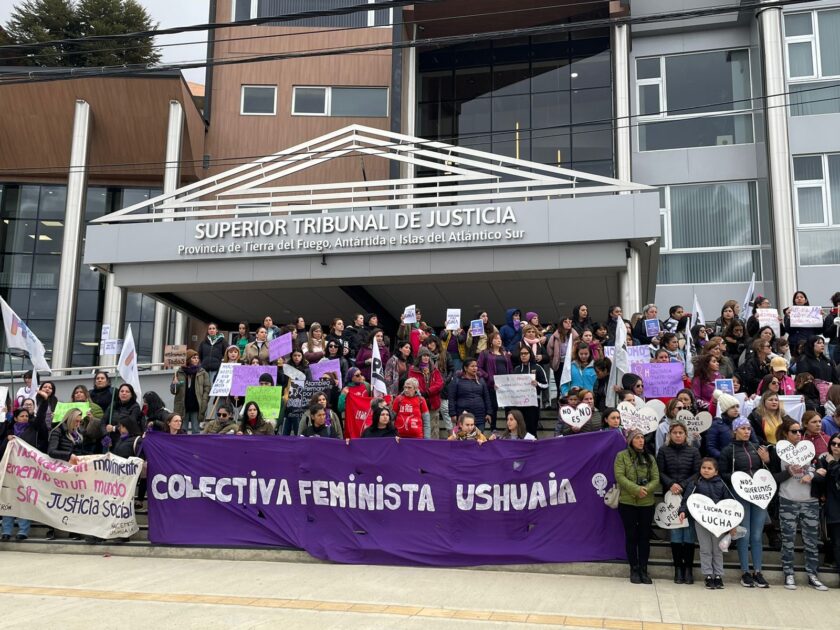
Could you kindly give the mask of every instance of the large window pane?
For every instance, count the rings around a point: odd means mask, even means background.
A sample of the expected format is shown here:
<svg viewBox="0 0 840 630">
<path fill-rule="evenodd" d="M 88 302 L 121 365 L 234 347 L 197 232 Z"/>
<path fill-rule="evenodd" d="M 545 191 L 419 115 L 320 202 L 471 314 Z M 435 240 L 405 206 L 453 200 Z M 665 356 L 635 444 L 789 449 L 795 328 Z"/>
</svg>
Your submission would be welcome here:
<svg viewBox="0 0 840 630">
<path fill-rule="evenodd" d="M 749 98 L 751 94 L 749 64 L 749 56 L 747 50 L 715 51 L 703 53 L 671 56 L 665 58 L 667 101 L 669 112 L 694 113 L 737 110 L 750 107 Z"/>
<path fill-rule="evenodd" d="M 540 163 L 558 165 L 570 168 L 572 155 L 571 146 L 571 137 L 568 129 L 547 129 L 531 132 L 532 160 Z"/>
<path fill-rule="evenodd" d="M 660 60 L 659 56 L 654 58 L 642 59 L 637 60 L 637 79 L 660 78 Z"/>
<path fill-rule="evenodd" d="M 529 93 L 530 72 L 528 63 L 512 64 L 495 66 L 493 70 L 493 96 L 499 96 L 517 94 L 525 94 Z"/>
<path fill-rule="evenodd" d="M 567 126 L 571 121 L 570 106 L 570 92 L 552 92 L 532 95 L 531 101 L 532 119 L 532 125 L 533 129 L 555 128 L 564 132 L 568 132 Z"/>
<path fill-rule="evenodd" d="M 532 66 L 531 88 L 532 92 L 540 92 L 564 90 L 570 89 L 570 69 L 568 60 L 559 59 L 557 60 L 534 62 Z"/>
<path fill-rule="evenodd" d="M 37 222 L 34 220 L 26 220 L 4 219 L 0 223 L 0 241 L 3 253 L 32 253 L 34 249 L 37 230 Z"/>
<path fill-rule="evenodd" d="M 456 131 L 458 135 L 467 135 L 479 132 L 486 132 L 491 130 L 491 99 L 477 99 L 460 103 L 456 103 Z"/>
<path fill-rule="evenodd" d="M 829 184 L 832 210 L 832 223 L 836 225 L 840 225 L 840 155 L 828 155 Z"/>
<path fill-rule="evenodd" d="M 709 253 L 693 253 L 661 254 L 657 283 L 661 285 L 670 284 L 710 284 L 730 282 L 750 282 L 753 272 L 756 274 L 756 280 L 760 279 L 761 273 L 760 254 L 756 251 L 731 251 L 723 255 L 715 252 Z"/>
<path fill-rule="evenodd" d="M 242 114 L 275 114 L 275 109 L 276 87 L 272 86 L 242 86 Z"/>
<path fill-rule="evenodd" d="M 440 139 L 449 143 L 453 133 L 453 124 L 454 118 L 453 103 L 438 101 L 423 104 L 418 107 L 419 125 L 419 133 L 421 137 L 431 139 Z"/>
<path fill-rule="evenodd" d="M 609 51 L 605 51 L 601 53 L 584 59 L 574 60 L 571 65 L 571 85 L 573 89 L 577 89 L 597 87 L 606 87 L 610 86 L 611 78 L 611 60 Z"/>
<path fill-rule="evenodd" d="M 751 113 L 729 116 L 721 116 L 652 122 L 639 124 L 639 138 L 640 150 L 644 151 L 751 143 L 753 142 L 753 122 Z"/>
<path fill-rule="evenodd" d="M 800 13 L 798 14 L 791 14 L 785 15 L 785 33 L 786 37 L 809 35 L 812 33 L 811 13 Z"/>
<path fill-rule="evenodd" d="M 830 10 L 817 12 L 819 31 L 819 42 L 822 76 L 835 76 L 840 75 L 840 10 Z"/>
<path fill-rule="evenodd" d="M 494 97 L 492 100 L 492 131 L 506 131 L 516 129 L 517 123 L 520 129 L 530 129 L 530 98 L 526 95 L 518 96 Z"/>
<path fill-rule="evenodd" d="M 790 112 L 792 116 L 813 115 L 833 113 L 840 113 L 840 84 L 834 83 L 819 84 L 808 83 L 796 85 L 790 85 Z"/>
<path fill-rule="evenodd" d="M 820 156 L 800 156 L 793 159 L 794 171 L 794 179 L 798 181 L 823 180 L 822 165 L 822 160 Z"/>
<path fill-rule="evenodd" d="M 611 160 L 613 156 L 613 139 L 612 124 L 594 124 L 592 125 L 579 125 L 575 127 L 572 141 L 574 160 L 576 165 L 582 162 L 589 162 L 603 160 Z"/>
<path fill-rule="evenodd" d="M 32 267 L 32 256 L 15 254 L 0 256 L 0 288 L 23 288 L 27 289 L 30 288 Z"/>
<path fill-rule="evenodd" d="M 326 88 L 304 88 L 296 87 L 294 90 L 294 114 L 326 114 Z"/>
<path fill-rule="evenodd" d="M 420 75 L 420 101 L 452 100 L 453 96 L 453 74 L 451 70 L 444 71 L 424 73 Z"/>
<path fill-rule="evenodd" d="M 612 122 L 612 109 L 611 90 L 608 88 L 599 88 L 597 89 L 575 90 L 571 94 L 572 102 L 572 120 L 574 124 L 579 124 L 593 122 Z"/>
<path fill-rule="evenodd" d="M 800 77 L 807 77 L 815 75 L 814 70 L 812 54 L 812 46 L 810 42 L 797 42 L 788 44 L 789 75 L 791 78 Z"/>
<path fill-rule="evenodd" d="M 480 68 L 462 68 L 456 69 L 455 76 L 455 98 L 460 99 L 470 99 L 488 95 L 492 89 L 492 83 L 490 67 L 482 67 Z"/>
<path fill-rule="evenodd" d="M 824 221 L 823 196 L 822 187 L 801 187 L 797 189 L 797 204 L 798 208 L 799 224 L 803 225 L 822 224 Z"/>
<path fill-rule="evenodd" d="M 816 230 L 799 231 L 799 257 L 801 265 L 819 265 L 840 264 L 840 229 L 822 229 Z"/>
<path fill-rule="evenodd" d="M 659 114 L 661 110 L 659 93 L 661 87 L 657 84 L 651 85 L 643 85 L 639 86 L 639 116 Z"/>
<path fill-rule="evenodd" d="M 332 88 L 331 101 L 331 116 L 382 117 L 387 116 L 388 110 L 388 90 L 384 88 L 337 88 Z"/>
<path fill-rule="evenodd" d="M 66 186 L 42 186 L 41 191 L 39 207 L 39 219 L 44 220 L 50 220 L 63 221 L 66 209 Z"/>
<path fill-rule="evenodd" d="M 757 216 L 758 212 L 755 184 L 747 182 L 726 183 L 682 186 L 671 186 L 671 245 L 673 249 L 719 247 L 748 246 L 758 244 Z"/>
</svg>

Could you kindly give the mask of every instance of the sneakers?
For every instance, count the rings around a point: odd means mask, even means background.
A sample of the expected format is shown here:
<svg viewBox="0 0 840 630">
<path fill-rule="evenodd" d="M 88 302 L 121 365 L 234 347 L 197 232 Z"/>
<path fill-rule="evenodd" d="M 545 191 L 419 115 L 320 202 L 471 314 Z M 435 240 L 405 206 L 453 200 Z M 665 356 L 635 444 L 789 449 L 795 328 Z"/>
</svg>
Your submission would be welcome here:
<svg viewBox="0 0 840 630">
<path fill-rule="evenodd" d="M 756 588 L 769 588 L 769 584 L 767 582 L 764 578 L 761 572 L 754 572 L 753 575 L 753 581 Z"/>
<path fill-rule="evenodd" d="M 21 534 L 17 534 L 16 536 L 16 540 L 18 541 L 22 541 L 27 539 L 28 538 L 27 535 Z"/>
<path fill-rule="evenodd" d="M 6 542 L 11 540 L 11 535 L 7 534 L 3 534 L 0 538 L 1 541 L 2 539 L 2 542 Z"/>
<path fill-rule="evenodd" d="M 784 585 L 785 589 L 792 590 L 796 590 L 797 588 L 794 575 L 790 574 L 785 576 Z"/>
<path fill-rule="evenodd" d="M 704 579 L 705 587 L 706 589 L 710 589 L 711 590 L 715 588 L 713 577 L 711 575 L 707 575 Z"/>
<path fill-rule="evenodd" d="M 714 588 L 717 589 L 723 589 L 724 587 L 723 581 L 721 576 L 717 575 L 714 578 Z"/>
<path fill-rule="evenodd" d="M 816 575 L 810 574 L 808 576 L 808 582 L 809 586 L 810 586 L 816 590 L 821 591 L 827 591 L 828 587 L 821 582 Z"/>
<path fill-rule="evenodd" d="M 744 587 L 750 588 L 754 587 L 754 581 L 752 577 L 749 572 L 743 572 L 740 583 Z"/>
</svg>

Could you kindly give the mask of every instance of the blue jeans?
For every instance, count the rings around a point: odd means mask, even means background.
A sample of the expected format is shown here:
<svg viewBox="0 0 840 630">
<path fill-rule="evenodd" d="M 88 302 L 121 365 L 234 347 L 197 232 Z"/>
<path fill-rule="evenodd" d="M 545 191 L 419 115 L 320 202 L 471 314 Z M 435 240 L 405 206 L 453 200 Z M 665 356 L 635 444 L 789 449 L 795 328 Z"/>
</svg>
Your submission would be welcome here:
<svg viewBox="0 0 840 630">
<path fill-rule="evenodd" d="M 448 357 L 452 360 L 453 370 L 453 374 L 456 374 L 463 369 L 463 362 L 458 352 L 453 353 L 448 351 Z"/>
<path fill-rule="evenodd" d="M 670 530 L 670 542 L 678 544 L 694 544 L 696 541 L 696 537 L 693 525 L 690 521 L 689 526 L 684 528 Z"/>
<path fill-rule="evenodd" d="M 188 433 L 197 434 L 201 432 L 200 425 L 201 419 L 198 412 L 186 412 L 183 418 L 183 427 Z"/>
<path fill-rule="evenodd" d="M 737 500 L 744 506 L 745 514 L 741 526 L 748 530 L 747 534 L 736 541 L 738 554 L 742 572 L 747 572 L 749 568 L 750 552 L 754 570 L 759 573 L 762 569 L 763 545 L 762 541 L 764 524 L 767 517 L 767 511 L 737 496 Z"/>
<path fill-rule="evenodd" d="M 14 523 L 16 519 L 19 529 L 18 534 L 28 537 L 31 525 L 31 521 L 26 519 L 18 518 L 11 516 L 4 516 L 2 519 L 2 534 L 12 536 Z"/>
</svg>

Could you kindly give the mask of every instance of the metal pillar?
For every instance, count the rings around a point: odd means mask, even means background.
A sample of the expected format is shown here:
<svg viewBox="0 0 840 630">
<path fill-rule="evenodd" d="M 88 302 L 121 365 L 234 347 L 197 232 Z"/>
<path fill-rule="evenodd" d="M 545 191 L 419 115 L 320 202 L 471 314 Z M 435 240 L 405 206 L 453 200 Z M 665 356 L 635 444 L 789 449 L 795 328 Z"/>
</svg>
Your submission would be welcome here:
<svg viewBox="0 0 840 630">
<path fill-rule="evenodd" d="M 105 273 L 105 293 L 103 309 L 103 324 L 110 325 L 112 338 L 123 338 L 125 325 L 125 315 L 126 293 L 125 289 L 121 288 L 116 285 L 114 273 L 102 272 Z M 105 356 L 100 356 L 100 365 L 115 365 L 119 356 L 113 355 L 107 355 Z"/>
<path fill-rule="evenodd" d="M 181 150 L 184 116 L 183 109 L 179 101 L 171 100 L 169 104 L 169 114 L 167 134 L 163 193 L 170 193 L 178 188 L 179 182 Z M 161 302 L 156 302 L 152 349 L 152 363 L 163 363 L 164 347 L 168 339 L 169 317 L 169 308 Z"/>
<path fill-rule="evenodd" d="M 188 344 L 186 339 L 187 317 L 182 311 L 176 311 L 176 314 L 172 339 L 173 344 L 177 345 L 180 344 Z"/>
<path fill-rule="evenodd" d="M 83 100 L 76 100 L 75 107 L 64 222 L 64 228 L 59 276 L 52 361 L 53 370 L 67 367 L 71 364 L 81 257 L 82 225 L 86 195 L 87 173 L 87 165 L 91 120 L 89 104 Z"/>
<path fill-rule="evenodd" d="M 797 273 L 794 246 L 794 233 L 788 124 L 786 103 L 784 94 L 786 90 L 782 25 L 783 13 L 780 7 L 768 6 L 759 10 L 758 16 L 761 42 L 764 95 L 772 95 L 764 99 L 764 113 L 766 129 L 766 147 L 768 159 L 768 174 L 772 215 L 773 250 L 776 274 L 776 303 L 781 305 L 792 296 L 797 287 Z"/>
</svg>

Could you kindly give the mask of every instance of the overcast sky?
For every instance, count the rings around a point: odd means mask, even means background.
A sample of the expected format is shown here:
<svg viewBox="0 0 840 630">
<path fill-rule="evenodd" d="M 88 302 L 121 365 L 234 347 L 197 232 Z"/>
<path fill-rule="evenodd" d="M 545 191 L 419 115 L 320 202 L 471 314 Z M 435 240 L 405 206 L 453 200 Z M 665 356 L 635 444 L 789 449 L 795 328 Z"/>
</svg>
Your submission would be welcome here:
<svg viewBox="0 0 840 630">
<path fill-rule="evenodd" d="M 159 23 L 159 28 L 167 28 L 208 22 L 209 8 L 209 0 L 138 0 L 146 8 L 153 20 Z M 197 44 L 168 46 L 161 49 L 163 62 L 171 63 L 206 59 L 207 31 L 199 31 L 166 36 L 156 38 L 156 44 L 166 44 L 186 42 L 202 42 Z M 9 18 L 14 6 L 21 3 L 16 0 L 0 0 L 0 22 L 5 24 Z M 185 71 L 188 80 L 204 84 L 205 80 L 205 70 L 202 68 Z"/>
</svg>

